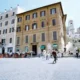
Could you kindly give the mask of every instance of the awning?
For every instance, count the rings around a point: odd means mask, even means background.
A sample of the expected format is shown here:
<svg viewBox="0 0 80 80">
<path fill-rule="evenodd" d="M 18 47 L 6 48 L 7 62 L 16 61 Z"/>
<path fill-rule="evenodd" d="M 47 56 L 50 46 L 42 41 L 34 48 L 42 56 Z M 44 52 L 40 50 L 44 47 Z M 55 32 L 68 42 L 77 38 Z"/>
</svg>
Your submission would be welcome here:
<svg viewBox="0 0 80 80">
<path fill-rule="evenodd" d="M 45 45 L 40 45 L 42 46 L 39 48 L 44 49 L 47 47 Z"/>
<path fill-rule="evenodd" d="M 54 48 L 58 48 L 58 45 L 57 44 L 53 44 L 52 47 Z"/>
</svg>

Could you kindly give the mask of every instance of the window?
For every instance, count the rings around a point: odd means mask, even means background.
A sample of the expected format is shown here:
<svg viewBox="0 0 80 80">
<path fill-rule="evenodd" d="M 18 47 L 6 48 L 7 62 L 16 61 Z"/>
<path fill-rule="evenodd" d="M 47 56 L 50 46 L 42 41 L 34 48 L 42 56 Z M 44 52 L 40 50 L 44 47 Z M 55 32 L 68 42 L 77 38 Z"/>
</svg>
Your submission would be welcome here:
<svg viewBox="0 0 80 80">
<path fill-rule="evenodd" d="M 21 27 L 17 27 L 17 32 L 20 32 L 21 31 Z"/>
<path fill-rule="evenodd" d="M 25 43 L 28 43 L 28 36 L 26 36 L 25 39 Z"/>
<path fill-rule="evenodd" d="M 20 37 L 17 37 L 17 44 L 20 44 Z"/>
<path fill-rule="evenodd" d="M 37 13 L 33 13 L 33 17 L 31 18 L 37 18 Z"/>
<path fill-rule="evenodd" d="M 7 33 L 7 29 L 5 29 L 5 33 Z"/>
<path fill-rule="evenodd" d="M 11 24 L 14 24 L 15 23 L 15 19 L 12 19 Z"/>
<path fill-rule="evenodd" d="M 37 23 L 33 23 L 32 25 L 32 29 L 37 29 Z"/>
<path fill-rule="evenodd" d="M 3 32 L 3 34 L 6 34 L 7 33 L 7 29 L 4 29 Z"/>
<path fill-rule="evenodd" d="M 13 47 L 8 47 L 7 51 L 10 52 L 14 51 L 13 50 Z"/>
<path fill-rule="evenodd" d="M 25 52 L 28 52 L 28 46 L 25 46 Z"/>
<path fill-rule="evenodd" d="M 25 28 L 26 31 L 30 30 L 29 29 L 29 25 L 26 25 Z"/>
<path fill-rule="evenodd" d="M 5 32 L 5 30 L 3 30 L 3 35 Z"/>
<path fill-rule="evenodd" d="M 15 12 L 13 12 L 12 15 L 13 17 L 15 14 Z"/>
<path fill-rule="evenodd" d="M 2 23 L 0 23 L 0 27 L 2 27 Z"/>
<path fill-rule="evenodd" d="M 20 16 L 18 19 L 18 22 L 21 22 L 22 20 L 22 18 Z"/>
<path fill-rule="evenodd" d="M 41 18 L 43 16 L 45 16 L 45 11 L 41 11 L 40 14 Z"/>
<path fill-rule="evenodd" d="M 41 23 L 41 27 L 45 27 L 45 24 L 43 20 Z"/>
<path fill-rule="evenodd" d="M 5 18 L 8 18 L 8 14 L 6 14 Z"/>
<path fill-rule="evenodd" d="M 45 33 L 42 33 L 42 41 L 45 41 Z"/>
<path fill-rule="evenodd" d="M 50 14 L 55 14 L 56 12 L 56 8 L 52 8 L 54 9 L 50 9 Z"/>
<path fill-rule="evenodd" d="M 1 34 L 1 29 L 0 31 L 0 36 Z"/>
<path fill-rule="evenodd" d="M 11 33 L 11 27 L 9 30 L 9 33 Z"/>
<path fill-rule="evenodd" d="M 20 50 L 17 46 L 16 51 L 17 52 L 21 51 Z"/>
<path fill-rule="evenodd" d="M 80 40 L 79 41 L 80 43 Z"/>
<path fill-rule="evenodd" d="M 14 26 L 12 29 L 12 32 L 14 32 Z"/>
<path fill-rule="evenodd" d="M 33 42 L 36 42 L 36 34 L 34 34 L 33 37 Z"/>
<path fill-rule="evenodd" d="M 56 22 L 54 18 L 52 21 L 52 25 L 55 26 L 56 24 Z"/>
<path fill-rule="evenodd" d="M 2 44 L 5 44 L 5 39 L 2 39 Z"/>
<path fill-rule="evenodd" d="M 55 30 L 53 33 L 53 40 L 57 40 L 57 32 Z"/>
<path fill-rule="evenodd" d="M 30 15 L 27 15 L 26 18 L 26 20 L 30 20 Z"/>
<path fill-rule="evenodd" d="M 2 16 L 0 16 L 0 20 L 2 20 Z"/>
<path fill-rule="evenodd" d="M 10 43 L 12 43 L 12 38 L 10 38 Z"/>
<path fill-rule="evenodd" d="M 5 24 L 6 27 L 8 25 L 8 21 L 6 21 Z"/>
</svg>

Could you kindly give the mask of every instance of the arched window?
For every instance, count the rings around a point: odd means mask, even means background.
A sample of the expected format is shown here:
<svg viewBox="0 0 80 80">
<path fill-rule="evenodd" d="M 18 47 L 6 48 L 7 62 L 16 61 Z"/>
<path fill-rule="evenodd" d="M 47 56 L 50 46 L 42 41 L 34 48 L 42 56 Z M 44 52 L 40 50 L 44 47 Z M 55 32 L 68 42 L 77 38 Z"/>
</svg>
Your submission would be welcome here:
<svg viewBox="0 0 80 80">
<path fill-rule="evenodd" d="M 37 29 L 37 23 L 33 23 L 32 25 L 32 29 Z"/>
</svg>

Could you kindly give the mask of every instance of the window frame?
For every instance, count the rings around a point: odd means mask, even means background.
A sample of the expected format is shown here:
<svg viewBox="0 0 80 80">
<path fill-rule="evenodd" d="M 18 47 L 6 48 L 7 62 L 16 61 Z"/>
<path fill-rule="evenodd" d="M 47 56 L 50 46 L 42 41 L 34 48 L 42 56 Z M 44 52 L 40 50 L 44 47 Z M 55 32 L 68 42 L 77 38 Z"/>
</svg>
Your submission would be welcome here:
<svg viewBox="0 0 80 80">
<path fill-rule="evenodd" d="M 41 11 L 40 13 L 40 17 L 41 17 L 45 16 L 46 14 L 46 12 L 45 11 Z M 44 12 L 44 15 L 43 14 Z"/>
<path fill-rule="evenodd" d="M 41 23 L 41 27 L 44 28 L 45 26 L 45 22 L 43 20 Z"/>
<path fill-rule="evenodd" d="M 37 23 L 33 23 L 32 25 L 32 29 L 36 30 L 37 28 Z"/>
<path fill-rule="evenodd" d="M 32 14 L 32 18 L 34 19 L 37 18 L 37 12 L 36 12 Z"/>
<path fill-rule="evenodd" d="M 0 24 L 0 27 L 2 27 L 2 21 Z"/>
<path fill-rule="evenodd" d="M 20 37 L 17 37 L 17 39 L 16 44 L 19 45 L 20 43 Z"/>
<path fill-rule="evenodd" d="M 30 15 L 26 15 L 26 19 L 25 17 L 26 20 L 30 20 Z"/>
<path fill-rule="evenodd" d="M 28 43 L 28 38 L 29 40 L 28 36 L 29 35 L 25 36 L 25 43 Z"/>
<path fill-rule="evenodd" d="M 25 31 L 29 31 L 30 27 L 29 25 L 25 25 Z"/>
<path fill-rule="evenodd" d="M 22 22 L 22 17 L 18 17 L 17 20 L 17 22 Z"/>
<path fill-rule="evenodd" d="M 6 21 L 5 24 L 6 27 L 8 25 L 8 21 Z"/>
<path fill-rule="evenodd" d="M 57 31 L 54 31 L 53 32 L 53 40 L 58 40 L 58 35 Z M 57 33 L 55 34 L 54 35 L 55 32 Z M 55 37 L 55 35 L 56 35 L 56 36 Z"/>
<path fill-rule="evenodd" d="M 50 8 L 50 14 L 52 14 L 52 15 L 56 14 L 56 8 L 52 8 L 51 10 Z"/>
<path fill-rule="evenodd" d="M 42 33 L 41 36 L 41 37 L 42 40 L 40 41 L 44 42 L 45 40 L 45 33 Z"/>
<path fill-rule="evenodd" d="M 5 18 L 8 18 L 10 16 L 7 14 L 6 13 Z"/>
<path fill-rule="evenodd" d="M 36 42 L 36 34 L 33 34 L 33 42 Z"/>
<path fill-rule="evenodd" d="M 52 19 L 52 25 L 55 26 L 56 24 L 56 19 Z"/>
<path fill-rule="evenodd" d="M 21 26 L 17 27 L 17 32 L 21 32 L 21 27 L 19 27 Z"/>
<path fill-rule="evenodd" d="M 14 24 L 15 23 L 15 19 L 12 19 L 11 24 Z"/>
<path fill-rule="evenodd" d="M 10 38 L 9 43 L 12 43 L 12 38 Z"/>
</svg>

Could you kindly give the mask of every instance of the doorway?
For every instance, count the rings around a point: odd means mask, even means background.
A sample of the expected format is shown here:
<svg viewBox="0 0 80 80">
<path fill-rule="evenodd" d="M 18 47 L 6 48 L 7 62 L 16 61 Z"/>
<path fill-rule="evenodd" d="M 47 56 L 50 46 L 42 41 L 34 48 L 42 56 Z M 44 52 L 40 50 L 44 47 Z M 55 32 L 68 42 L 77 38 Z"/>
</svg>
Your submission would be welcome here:
<svg viewBox="0 0 80 80">
<path fill-rule="evenodd" d="M 3 46 L 2 50 L 2 54 L 5 54 L 5 48 Z"/>
<path fill-rule="evenodd" d="M 37 45 L 32 45 L 32 51 L 34 51 L 34 54 L 32 54 L 36 56 L 37 54 Z"/>
</svg>

